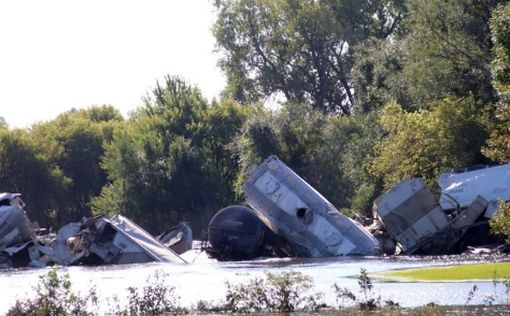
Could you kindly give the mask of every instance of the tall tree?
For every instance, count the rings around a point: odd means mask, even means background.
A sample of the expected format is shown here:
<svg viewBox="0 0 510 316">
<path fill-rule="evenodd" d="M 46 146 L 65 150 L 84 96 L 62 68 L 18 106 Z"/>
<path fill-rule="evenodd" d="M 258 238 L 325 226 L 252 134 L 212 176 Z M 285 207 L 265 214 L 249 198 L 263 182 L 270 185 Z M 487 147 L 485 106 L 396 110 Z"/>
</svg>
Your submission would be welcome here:
<svg viewBox="0 0 510 316">
<path fill-rule="evenodd" d="M 317 109 L 344 114 L 351 114 L 354 100 L 350 79 L 350 73 L 353 62 L 352 53 L 353 47 L 370 37 L 381 38 L 389 38 L 398 28 L 403 16 L 403 8 L 402 1 L 381 0 L 371 1 L 345 0 L 304 1 L 286 0 L 238 0 L 234 1 L 218 0 L 214 3 L 218 10 L 218 17 L 213 31 L 221 54 L 220 65 L 227 76 L 228 84 L 226 93 L 242 102 L 258 101 L 275 93 L 282 93 L 289 102 L 309 102 Z"/>
<path fill-rule="evenodd" d="M 480 105 L 496 101 L 496 95 L 492 85 L 490 64 L 494 57 L 489 22 L 492 10 L 500 3 L 504 3 L 508 0 L 461 0 L 455 1 L 433 0 L 407 0 L 408 12 L 402 24 L 404 30 L 403 35 L 384 41 L 373 39 L 357 47 L 354 71 L 354 90 L 358 92 L 356 106 L 361 111 L 366 111 L 393 101 L 408 109 L 424 108 L 428 103 L 448 96 L 458 98 L 473 96 Z"/>
<path fill-rule="evenodd" d="M 491 29 L 495 44 L 495 53 L 496 57 L 492 64 L 494 85 L 498 92 L 500 99 L 496 111 L 496 117 L 497 123 L 496 127 L 492 132 L 487 144 L 486 148 L 483 149 L 483 153 L 492 160 L 503 163 L 510 163 L 510 4 L 498 7 L 494 12 L 491 21 Z M 490 222 L 491 229 L 496 233 L 507 235 L 506 242 L 510 244 L 510 201 L 500 204 L 500 210 L 493 217 Z"/>
<path fill-rule="evenodd" d="M 60 168 L 48 158 L 46 151 L 46 143 L 37 142 L 28 131 L 19 129 L 12 130 L 4 129 L 0 129 L 0 192 L 15 192 L 22 193 L 22 197 L 27 205 L 27 211 L 31 220 L 36 221 L 43 227 L 51 227 L 55 228 L 59 226 L 54 220 L 55 215 L 59 210 L 61 203 L 67 192 L 71 180 L 65 176 Z"/>
<path fill-rule="evenodd" d="M 237 169 L 237 157 L 229 148 L 229 144 L 245 120 L 251 108 L 226 100 L 220 103 L 209 104 L 198 90 L 177 77 L 166 77 L 164 84 L 157 84 L 155 89 L 145 98 L 145 103 L 123 127 L 115 131 L 113 143 L 107 145 L 103 165 L 108 174 L 109 184 L 102 189 L 100 196 L 94 200 L 93 205 L 95 213 L 123 213 L 154 233 L 159 232 L 183 220 L 189 221 L 197 233 L 206 226 L 212 215 L 221 208 L 236 201 L 232 187 Z"/>
<path fill-rule="evenodd" d="M 54 211 L 54 220 L 57 225 L 78 220 L 85 216 L 90 216 L 90 199 L 99 194 L 101 189 L 107 183 L 107 176 L 100 164 L 104 151 L 103 144 L 111 141 L 113 130 L 118 122 L 122 120 L 120 113 L 111 106 L 95 106 L 87 109 L 73 110 L 59 115 L 56 119 L 35 125 L 31 129 L 32 137 L 39 143 L 44 145 L 44 154 L 50 162 L 58 167 L 69 181 L 66 193 L 61 196 L 58 209 Z"/>
<path fill-rule="evenodd" d="M 510 162 L 510 4 L 499 7 L 494 13 L 491 23 L 491 28 L 495 44 L 495 49 L 496 57 L 492 64 L 494 83 L 500 97 L 500 102 L 497 104 L 496 117 L 498 124 L 492 133 L 487 146 L 484 150 L 485 155 L 495 161 L 506 163 Z"/>
</svg>

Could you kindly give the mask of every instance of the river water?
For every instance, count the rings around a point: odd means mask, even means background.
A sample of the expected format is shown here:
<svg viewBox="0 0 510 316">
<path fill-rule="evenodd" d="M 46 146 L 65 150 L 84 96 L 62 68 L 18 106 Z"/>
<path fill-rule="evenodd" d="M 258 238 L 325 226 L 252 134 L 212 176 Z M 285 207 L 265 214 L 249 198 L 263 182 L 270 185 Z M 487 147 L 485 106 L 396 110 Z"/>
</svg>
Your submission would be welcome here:
<svg viewBox="0 0 510 316">
<path fill-rule="evenodd" d="M 463 263 L 509 261 L 510 257 L 500 256 L 475 257 L 457 256 L 430 257 L 343 257 L 312 259 L 295 259 L 285 258 L 235 262 L 218 262 L 209 258 L 202 252 L 192 250 L 182 256 L 191 264 L 164 264 L 158 263 L 92 267 L 69 267 L 60 269 L 58 273 L 68 273 L 75 291 L 85 294 L 94 284 L 100 298 L 100 308 L 107 312 L 113 297 L 118 297 L 121 307 L 125 307 L 128 287 L 141 287 L 147 284 L 147 278 L 159 270 L 168 274 L 169 285 L 174 286 L 181 305 L 190 306 L 200 300 L 218 302 L 224 298 L 226 287 L 224 282 L 236 283 L 246 281 L 256 276 L 263 276 L 265 272 L 299 271 L 312 277 L 315 285 L 314 292 L 323 292 L 326 304 L 334 306 L 336 302 L 332 286 L 335 282 L 342 287 L 346 287 L 356 294 L 360 293 L 357 278 L 362 267 L 370 273 L 400 269 Z M 494 286 L 493 282 L 411 283 L 393 283 L 374 280 L 373 293 L 375 297 L 380 296 L 383 301 L 389 299 L 405 307 L 421 306 L 431 302 L 444 305 L 465 305 L 469 290 L 476 284 L 479 289 L 471 303 L 482 303 L 489 295 L 496 296 L 500 303 L 507 303 L 508 298 L 502 283 Z M 4 314 L 17 300 L 29 297 L 33 292 L 39 276 L 48 272 L 48 269 L 0 270 L 0 291 L 2 298 L 0 302 L 0 314 Z"/>
</svg>

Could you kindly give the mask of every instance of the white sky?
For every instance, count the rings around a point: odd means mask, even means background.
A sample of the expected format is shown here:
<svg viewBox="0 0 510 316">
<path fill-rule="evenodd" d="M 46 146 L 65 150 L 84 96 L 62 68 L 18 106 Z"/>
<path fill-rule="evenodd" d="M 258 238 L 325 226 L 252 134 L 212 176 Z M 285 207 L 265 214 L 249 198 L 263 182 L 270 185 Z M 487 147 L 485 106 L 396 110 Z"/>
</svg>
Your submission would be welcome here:
<svg viewBox="0 0 510 316">
<path fill-rule="evenodd" d="M 215 17 L 213 6 L 209 0 L 89 0 L 85 1 L 69 0 L 0 0 L 0 115 L 6 119 L 10 127 L 27 127 L 36 122 L 48 120 L 69 109 L 87 107 L 92 105 L 111 104 L 124 114 L 141 105 L 141 98 L 168 74 L 182 76 L 189 83 L 195 85 L 210 99 L 218 95 L 226 82 L 216 65 L 218 56 L 213 52 L 214 40 L 210 30 Z"/>
</svg>

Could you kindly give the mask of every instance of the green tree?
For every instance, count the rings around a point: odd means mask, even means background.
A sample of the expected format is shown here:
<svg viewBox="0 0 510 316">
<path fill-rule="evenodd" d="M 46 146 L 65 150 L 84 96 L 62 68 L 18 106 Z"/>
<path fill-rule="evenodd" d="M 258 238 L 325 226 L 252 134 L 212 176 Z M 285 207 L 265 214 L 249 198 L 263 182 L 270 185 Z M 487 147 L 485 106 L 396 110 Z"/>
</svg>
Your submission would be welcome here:
<svg viewBox="0 0 510 316">
<path fill-rule="evenodd" d="M 344 0 L 305 1 L 281 0 L 277 1 L 261 0 L 244 0 L 232 1 L 216 0 L 215 5 L 218 10 L 218 18 L 214 27 L 214 34 L 220 54 L 220 65 L 227 76 L 228 83 L 226 94 L 242 102 L 258 101 L 274 93 L 281 92 L 288 101 L 300 103 L 309 102 L 317 109 L 345 114 L 351 113 L 354 97 L 350 81 L 350 73 L 353 62 L 352 55 L 353 47 L 370 37 L 387 38 L 396 32 L 402 19 L 404 7 L 401 1 L 382 0 L 370 1 Z"/>
<path fill-rule="evenodd" d="M 487 147 L 483 151 L 486 156 L 495 161 L 506 163 L 510 162 L 510 4 L 500 7 L 494 11 L 494 15 L 491 21 L 491 28 L 495 43 L 495 47 L 496 57 L 492 64 L 494 83 L 500 97 L 500 101 L 497 105 L 496 116 L 497 124 L 496 128 L 492 131 L 491 136 L 487 143 Z"/>
<path fill-rule="evenodd" d="M 449 169 L 462 167 L 484 162 L 480 149 L 488 136 L 487 127 L 484 117 L 477 108 L 474 98 L 456 99 L 446 99 L 435 102 L 425 109 L 415 112 L 407 112 L 393 102 L 384 108 L 380 119 L 381 123 L 387 134 L 377 145 L 378 154 L 372 163 L 371 172 L 377 178 L 383 179 L 385 187 L 389 187 L 408 177 L 421 176 L 431 187 L 436 187 L 436 181 L 438 176 Z"/>
<path fill-rule="evenodd" d="M 236 183 L 236 191 L 242 196 L 242 186 L 251 167 L 261 162 L 270 155 L 276 155 L 285 163 L 314 187 L 337 207 L 352 209 L 363 212 L 368 212 L 371 206 L 368 201 L 374 193 L 376 186 L 370 186 L 370 180 L 365 169 L 372 154 L 374 144 L 380 136 L 377 131 L 378 125 L 374 118 L 366 116 L 344 117 L 326 115 L 306 104 L 287 103 L 279 110 L 275 112 L 261 109 L 253 114 L 244 125 L 235 142 L 235 146 L 240 158 L 240 166 L 239 173 Z"/>
<path fill-rule="evenodd" d="M 504 163 L 510 163 L 510 3 L 505 6 L 501 6 L 495 11 L 491 20 L 491 29 L 495 43 L 495 49 L 496 57 L 492 64 L 494 84 L 500 96 L 500 101 L 497 105 L 496 115 L 497 123 L 495 128 L 492 132 L 490 138 L 487 142 L 487 146 L 483 149 L 483 153 L 492 160 Z M 507 235 L 507 243 L 510 243 L 510 205 L 508 202 L 502 204 L 500 209 L 490 221 L 491 229 L 497 233 Z"/>
<path fill-rule="evenodd" d="M 387 40 L 372 39 L 356 47 L 353 86 L 357 94 L 356 108 L 360 111 L 366 111 L 394 101 L 406 109 L 415 109 L 448 96 L 455 98 L 473 96 L 480 105 L 496 101 L 496 96 L 491 81 L 491 73 L 490 64 L 494 57 L 489 21 L 492 11 L 498 4 L 508 2 L 504 0 L 462 0 L 456 1 L 428 0 L 407 0 L 407 14 L 401 25 L 404 30 L 400 35 Z"/>
<path fill-rule="evenodd" d="M 503 102 L 510 102 L 510 34 L 509 30 L 510 26 L 510 3 L 504 6 L 500 5 L 496 10 L 494 10 L 490 25 L 492 34 L 495 44 L 495 58 L 492 64 L 492 69 L 494 77 L 494 84 Z"/>
<path fill-rule="evenodd" d="M 158 84 L 151 94 L 146 97 L 144 106 L 137 110 L 131 120 L 115 131 L 112 144 L 106 144 L 106 152 L 102 164 L 108 174 L 109 184 L 102 189 L 100 196 L 93 200 L 93 208 L 96 213 L 115 212 L 122 212 L 152 232 L 157 232 L 174 225 L 180 220 L 189 220 L 196 232 L 204 228 L 214 213 L 221 208 L 235 202 L 232 184 L 237 173 L 237 157 L 229 145 L 251 110 L 250 106 L 243 106 L 228 100 L 218 103 L 209 104 L 202 96 L 199 90 L 189 85 L 180 78 L 166 76 L 164 85 Z"/>
<path fill-rule="evenodd" d="M 196 205 L 204 205 L 202 188 L 208 184 L 200 170 L 200 161 L 196 150 L 189 139 L 181 135 L 169 132 L 180 118 L 172 117 L 164 118 L 156 115 L 137 119 L 126 124 L 120 129 L 115 132 L 113 144 L 107 145 L 103 165 L 108 174 L 110 184 L 102 189 L 100 196 L 93 201 L 94 213 L 122 213 L 152 232 L 156 232 L 169 227 L 184 219 L 191 220 L 192 213 L 197 211 Z M 165 123 L 169 125 L 164 128 Z"/>
<path fill-rule="evenodd" d="M 371 38 L 363 43 L 354 47 L 353 57 L 355 61 L 353 65 L 352 74 L 352 84 L 353 88 L 356 92 L 356 98 L 353 106 L 355 113 L 368 113 L 381 107 L 392 100 L 398 100 L 402 103 L 408 104 L 409 102 L 405 96 L 405 87 L 400 80 L 401 73 L 404 66 L 402 41 L 398 36 L 397 39 L 389 40 Z"/>
<path fill-rule="evenodd" d="M 63 172 L 58 166 L 48 159 L 45 151 L 44 145 L 36 141 L 28 131 L 19 129 L 12 130 L 4 129 L 0 129 L 0 192 L 18 192 L 23 194 L 22 198 L 27 205 L 27 211 L 31 220 L 36 221 L 43 227 L 56 226 L 52 219 L 68 189 L 70 183 L 70 179 L 64 176 Z"/>
<path fill-rule="evenodd" d="M 58 202 L 58 207 L 53 214 L 56 226 L 79 220 L 85 216 L 90 216 L 90 202 L 91 198 L 98 195 L 101 189 L 107 182 L 107 176 L 100 164 L 104 151 L 103 144 L 111 141 L 114 127 L 122 118 L 119 112 L 111 106 L 97 106 L 86 109 L 69 111 L 60 115 L 53 120 L 35 125 L 31 128 L 31 133 L 37 142 L 44 145 L 44 153 L 50 162 L 58 167 L 69 181 L 66 193 Z"/>
</svg>

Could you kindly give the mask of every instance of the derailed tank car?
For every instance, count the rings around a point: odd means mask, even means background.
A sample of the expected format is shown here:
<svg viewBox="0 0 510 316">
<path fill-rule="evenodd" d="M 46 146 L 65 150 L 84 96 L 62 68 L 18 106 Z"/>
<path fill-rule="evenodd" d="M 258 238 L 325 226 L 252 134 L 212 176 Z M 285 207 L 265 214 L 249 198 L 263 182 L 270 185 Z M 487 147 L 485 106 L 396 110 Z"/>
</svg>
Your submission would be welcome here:
<svg viewBox="0 0 510 316">
<path fill-rule="evenodd" d="M 207 253 L 212 257 L 221 261 L 238 260 L 250 260 L 258 257 L 277 256 L 282 257 L 294 255 L 290 246 L 282 237 L 276 235 L 260 220 L 255 211 L 247 207 L 239 205 L 232 205 L 221 210 L 211 219 L 208 229 L 208 239 L 211 246 L 206 248 Z"/>
<path fill-rule="evenodd" d="M 284 237 L 292 246 L 297 256 L 304 257 L 324 257 L 350 255 L 377 255 L 381 253 L 379 242 L 363 226 L 339 212 L 336 208 L 319 193 L 275 156 L 270 156 L 261 164 L 252 170 L 244 186 L 246 201 L 257 213 L 263 222 L 276 234 Z"/>
</svg>

